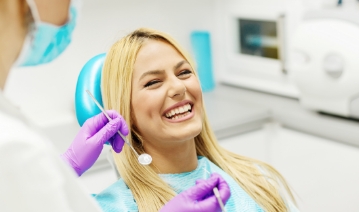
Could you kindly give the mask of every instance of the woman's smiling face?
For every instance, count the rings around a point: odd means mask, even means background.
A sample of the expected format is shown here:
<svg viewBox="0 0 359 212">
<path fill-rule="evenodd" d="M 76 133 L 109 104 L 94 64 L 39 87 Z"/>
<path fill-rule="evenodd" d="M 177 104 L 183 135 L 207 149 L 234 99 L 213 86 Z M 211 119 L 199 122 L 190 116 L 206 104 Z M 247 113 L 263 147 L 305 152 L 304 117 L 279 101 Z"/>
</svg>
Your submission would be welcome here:
<svg viewBox="0 0 359 212">
<path fill-rule="evenodd" d="M 193 73 L 194 71 L 190 65 L 180 53 L 171 45 L 164 41 L 148 39 L 139 51 L 134 66 L 132 82 L 131 107 L 135 125 L 140 134 L 145 140 L 144 146 L 149 148 L 161 145 L 163 147 L 190 141 L 202 131 L 202 93 L 198 79 Z"/>
</svg>

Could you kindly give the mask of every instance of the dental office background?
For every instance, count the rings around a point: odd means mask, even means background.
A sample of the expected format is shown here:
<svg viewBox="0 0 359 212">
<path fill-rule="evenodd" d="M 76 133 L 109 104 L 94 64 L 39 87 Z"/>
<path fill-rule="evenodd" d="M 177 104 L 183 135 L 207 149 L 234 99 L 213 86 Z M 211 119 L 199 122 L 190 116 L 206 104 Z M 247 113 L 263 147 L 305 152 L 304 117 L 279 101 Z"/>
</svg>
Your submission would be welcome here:
<svg viewBox="0 0 359 212">
<path fill-rule="evenodd" d="M 167 32 L 177 39 L 186 49 L 193 52 L 190 36 L 193 31 L 204 31 L 210 33 L 211 62 L 215 84 L 214 90 L 203 92 L 211 123 L 222 146 L 232 151 L 268 162 L 280 171 L 292 186 L 300 210 L 306 212 L 329 211 L 359 211 L 359 105 L 359 1 L 350 0 L 339 1 L 321 0 L 138 0 L 83 0 L 80 17 L 71 45 L 60 57 L 50 64 L 39 67 L 13 71 L 5 89 L 5 95 L 52 140 L 60 152 L 65 151 L 79 129 L 74 110 L 74 99 L 77 77 L 83 66 L 91 57 L 107 51 L 115 41 L 138 27 L 149 27 Z M 91 193 L 97 193 L 114 182 L 117 177 L 112 167 L 107 145 L 96 164 L 81 178 Z"/>
</svg>

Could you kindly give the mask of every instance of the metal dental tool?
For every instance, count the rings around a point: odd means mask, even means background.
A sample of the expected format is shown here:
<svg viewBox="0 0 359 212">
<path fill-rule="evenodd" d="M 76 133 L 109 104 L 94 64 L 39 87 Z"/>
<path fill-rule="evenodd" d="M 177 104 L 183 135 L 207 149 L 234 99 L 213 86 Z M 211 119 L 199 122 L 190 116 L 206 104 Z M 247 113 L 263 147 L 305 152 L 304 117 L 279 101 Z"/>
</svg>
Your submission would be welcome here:
<svg viewBox="0 0 359 212">
<path fill-rule="evenodd" d="M 214 187 L 213 190 L 215 197 L 216 197 L 222 211 L 222 212 L 226 212 L 225 207 L 224 209 L 224 205 L 221 198 L 217 187 Z M 210 172 L 203 167 L 203 168 L 210 176 Z"/>
<path fill-rule="evenodd" d="M 216 197 L 218 201 L 221 208 L 222 212 L 226 212 L 226 211 L 224 207 L 224 205 L 221 198 L 217 187 L 214 187 L 213 190 L 214 194 Z"/>
<path fill-rule="evenodd" d="M 148 165 L 152 162 L 152 158 L 149 154 L 145 153 L 139 155 L 133 147 L 129 142 L 126 137 L 124 137 L 118 130 L 118 133 L 125 142 L 126 144 L 130 146 L 130 147 L 136 155 L 138 159 L 138 162 L 143 165 Z M 113 120 L 109 117 L 109 116 L 105 111 L 104 109 L 95 98 L 88 89 L 86 91 L 90 96 L 101 111 L 102 111 L 109 121 Z"/>
</svg>

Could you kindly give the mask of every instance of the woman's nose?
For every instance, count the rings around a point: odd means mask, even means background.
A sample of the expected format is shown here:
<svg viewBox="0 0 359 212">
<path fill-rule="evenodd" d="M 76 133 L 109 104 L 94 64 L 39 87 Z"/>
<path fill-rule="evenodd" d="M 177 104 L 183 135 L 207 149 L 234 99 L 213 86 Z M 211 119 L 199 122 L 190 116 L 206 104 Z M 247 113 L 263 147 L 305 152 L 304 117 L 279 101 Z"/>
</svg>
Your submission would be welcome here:
<svg viewBox="0 0 359 212">
<path fill-rule="evenodd" d="M 178 77 L 175 77 L 170 80 L 169 85 L 168 96 L 172 98 L 178 96 L 182 96 L 184 95 L 186 91 L 186 87 L 182 80 L 177 78 Z"/>
</svg>

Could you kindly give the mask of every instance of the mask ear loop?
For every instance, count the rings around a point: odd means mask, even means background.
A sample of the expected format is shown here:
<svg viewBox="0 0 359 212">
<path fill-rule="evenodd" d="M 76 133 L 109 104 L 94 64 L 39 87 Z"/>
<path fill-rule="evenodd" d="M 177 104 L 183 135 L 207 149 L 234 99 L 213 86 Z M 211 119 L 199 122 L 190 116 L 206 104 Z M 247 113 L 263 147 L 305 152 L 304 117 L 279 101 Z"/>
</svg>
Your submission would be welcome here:
<svg viewBox="0 0 359 212">
<path fill-rule="evenodd" d="M 31 13 L 35 22 L 36 24 L 36 22 L 40 22 L 40 17 L 36 4 L 34 0 L 26 0 L 27 4 L 28 4 L 31 11 Z"/>
</svg>

